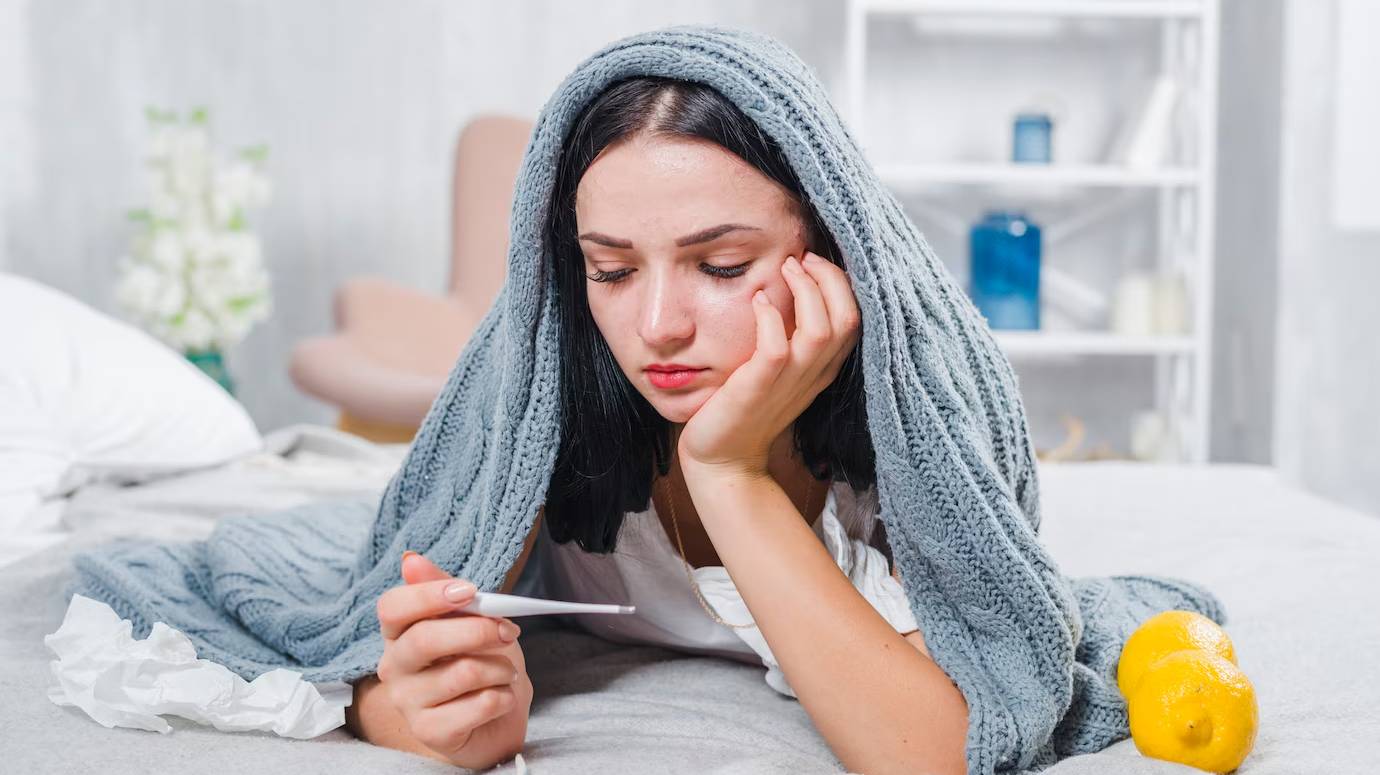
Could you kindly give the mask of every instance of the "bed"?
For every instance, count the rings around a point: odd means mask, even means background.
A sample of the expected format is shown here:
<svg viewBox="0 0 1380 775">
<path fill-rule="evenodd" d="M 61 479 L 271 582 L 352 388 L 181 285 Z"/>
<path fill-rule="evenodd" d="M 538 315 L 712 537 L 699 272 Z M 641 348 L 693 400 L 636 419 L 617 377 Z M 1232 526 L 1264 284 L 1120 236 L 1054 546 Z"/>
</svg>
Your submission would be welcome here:
<svg viewBox="0 0 1380 775">
<path fill-rule="evenodd" d="M 1380 747 L 1380 519 L 1315 497 L 1289 485 L 1270 467 L 1244 465 L 1182 466 L 1099 462 L 1042 464 L 1043 539 L 1068 575 L 1164 573 L 1204 583 L 1222 598 L 1241 667 L 1255 685 L 1260 705 L 1260 731 L 1253 751 L 1238 772 L 1254 775 L 1369 772 Z M 0 744 L 6 772 L 99 772 L 108 775 L 147 772 L 456 772 L 439 762 L 365 744 L 342 729 L 301 742 L 259 733 L 223 733 L 172 717 L 170 735 L 102 727 L 74 708 L 60 708 L 46 698 L 49 654 L 41 639 L 62 621 L 71 554 L 119 534 L 180 541 L 204 536 L 221 515 L 272 510 L 319 498 L 377 497 L 406 452 L 406 445 L 376 445 L 322 426 L 297 424 L 266 435 L 263 451 L 227 464 L 130 486 L 96 483 L 73 492 L 62 506 L 67 539 L 0 570 Z M 523 759 L 504 762 L 492 772 L 568 773 L 669 772 L 718 773 L 832 773 L 844 771 L 797 702 L 772 691 L 753 665 L 604 641 L 537 616 L 524 619 L 521 639 L 536 692 Z M 1065 759 L 1046 773 L 1189 774 L 1198 770 L 1142 757 L 1128 738 L 1101 752 Z"/>
</svg>

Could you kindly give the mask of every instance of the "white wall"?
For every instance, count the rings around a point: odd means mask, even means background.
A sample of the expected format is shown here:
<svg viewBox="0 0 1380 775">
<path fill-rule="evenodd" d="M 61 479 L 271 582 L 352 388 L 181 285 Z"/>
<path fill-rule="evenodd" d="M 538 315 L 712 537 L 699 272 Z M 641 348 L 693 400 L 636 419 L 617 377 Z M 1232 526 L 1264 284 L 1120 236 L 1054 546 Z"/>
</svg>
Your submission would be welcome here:
<svg viewBox="0 0 1380 775">
<path fill-rule="evenodd" d="M 630 0 L 487 2 L 344 0 L 197 0 L 0 0 L 0 267 L 39 279 L 114 314 L 115 262 L 130 238 L 124 211 L 145 203 L 140 157 L 145 145 L 144 107 L 210 106 L 213 131 L 230 148 L 266 141 L 276 200 L 255 221 L 275 285 L 275 313 L 227 356 L 242 400 L 263 431 L 296 421 L 333 423 L 335 411 L 297 392 L 286 374 L 287 357 L 295 340 L 330 330 L 331 291 L 346 277 L 368 273 L 437 292 L 444 287 L 449 247 L 449 178 L 453 136 L 466 119 L 483 111 L 513 112 L 533 117 L 562 78 L 583 58 L 616 37 L 669 23 L 713 21 L 761 30 L 782 39 L 822 72 L 835 71 L 842 6 L 834 2 L 699 0 L 647 3 Z"/>
<path fill-rule="evenodd" d="M 1283 0 L 1226 1 L 1222 7 L 1219 106 L 1217 263 L 1214 290 L 1214 329 L 1211 458 L 1220 461 L 1267 463 L 1273 461 L 1275 337 L 1278 249 L 1276 229 L 1264 225 L 1277 223 L 1279 208 L 1281 77 Z"/>
<path fill-rule="evenodd" d="M 1288 0 L 1286 6 L 1281 176 L 1278 232 L 1280 249 L 1275 461 L 1290 478 L 1332 498 L 1380 513 L 1380 342 L 1380 232 L 1340 231 L 1331 222 L 1331 182 L 1337 38 L 1337 0 Z M 1377 74 L 1372 94 L 1380 94 L 1380 78 Z"/>
<path fill-rule="evenodd" d="M 34 123 L 31 116 L 28 38 L 25 23 L 27 4 L 14 0 L 0 0 L 0 271 L 10 264 L 9 237 L 18 203 L 31 199 L 33 195 L 32 164 Z"/>
<path fill-rule="evenodd" d="M 468 117 L 488 110 L 533 115 L 578 60 L 615 37 L 665 24 L 712 21 L 762 30 L 791 45 L 841 98 L 843 0 L 680 0 L 655 4 L 622 0 L 486 2 L 331 0 L 196 0 L 0 0 L 0 267 L 36 277 L 111 312 L 115 261 L 130 237 L 124 210 L 142 204 L 143 107 L 209 105 L 218 137 L 231 146 L 267 141 L 276 199 L 257 219 L 276 286 L 276 313 L 229 356 L 242 399 L 263 430 L 298 421 L 332 422 L 335 411 L 300 394 L 286 377 L 286 359 L 295 340 L 330 329 L 330 293 L 345 277 L 368 272 L 428 290 L 443 287 L 448 246 L 448 176 L 453 134 Z M 1217 293 L 1213 459 L 1263 461 L 1277 454 L 1298 469 L 1348 470 L 1334 461 L 1370 443 L 1363 430 L 1377 425 L 1351 392 L 1376 370 L 1346 372 L 1340 343 L 1365 334 L 1319 313 L 1366 306 L 1364 239 L 1326 233 L 1320 202 L 1327 184 L 1315 177 L 1330 137 L 1320 105 L 1331 16 L 1297 13 L 1291 33 L 1291 165 L 1281 186 L 1273 156 L 1278 143 L 1278 41 L 1284 0 L 1224 0 Z M 1103 438 L 1125 441 L 1121 397 L 1137 400 L 1150 384 L 1147 371 L 1125 361 L 1104 362 L 1074 378 L 1057 362 L 1026 369 L 1050 396 L 1065 392 Z M 921 102 L 917 120 L 895 122 L 877 136 L 877 154 L 889 153 L 908 139 L 924 153 L 949 140 L 999 142 L 974 131 L 945 136 L 943 119 Z M 1127 223 L 1089 237 L 1119 251 L 1079 267 L 1097 278 L 1137 259 Z M 934 70 L 945 52 L 923 49 L 916 81 L 973 93 L 958 74 Z M 1107 126 L 1070 123 L 1056 137 L 1066 155 L 1094 145 Z M 1122 88 L 1136 72 L 1066 72 L 1091 94 Z M 955 273 L 966 273 L 962 243 L 935 230 L 930 239 Z M 1290 252 L 1276 279 L 1270 221 L 1276 208 L 1283 219 L 1278 235 Z M 1293 290 L 1280 293 L 1280 363 L 1274 363 L 1275 279 Z M 1059 433 L 1054 410 L 1032 418 L 1046 440 Z M 900 106 L 907 83 L 884 86 L 878 98 Z M 906 45 L 907 35 L 893 29 L 877 35 L 882 44 Z M 1341 401 L 1337 416 L 1313 404 L 1319 394 Z M 1328 306 L 1331 292 L 1349 294 L 1347 306 Z M 1325 453 L 1313 454 L 1334 428 L 1341 428 Z M 1276 372 L 1282 413 L 1272 415 Z M 1091 122 L 1096 112 L 1074 111 Z"/>
</svg>

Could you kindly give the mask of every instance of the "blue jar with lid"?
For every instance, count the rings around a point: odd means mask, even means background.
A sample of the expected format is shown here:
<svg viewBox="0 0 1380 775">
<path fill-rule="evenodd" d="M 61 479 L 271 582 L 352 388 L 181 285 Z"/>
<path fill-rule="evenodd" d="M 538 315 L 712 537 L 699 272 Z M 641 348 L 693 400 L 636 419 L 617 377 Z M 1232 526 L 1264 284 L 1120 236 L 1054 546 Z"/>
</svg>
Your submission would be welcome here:
<svg viewBox="0 0 1380 775">
<path fill-rule="evenodd" d="M 1042 113 L 1021 113 L 1016 116 L 1013 124 L 1012 161 L 1019 163 L 1050 163 L 1052 159 L 1052 122 L 1049 115 Z"/>
<path fill-rule="evenodd" d="M 969 295 L 992 329 L 1035 330 L 1040 329 L 1040 306 L 1039 299 L 1041 248 L 1041 231 L 1022 211 L 990 210 L 971 228 Z"/>
</svg>

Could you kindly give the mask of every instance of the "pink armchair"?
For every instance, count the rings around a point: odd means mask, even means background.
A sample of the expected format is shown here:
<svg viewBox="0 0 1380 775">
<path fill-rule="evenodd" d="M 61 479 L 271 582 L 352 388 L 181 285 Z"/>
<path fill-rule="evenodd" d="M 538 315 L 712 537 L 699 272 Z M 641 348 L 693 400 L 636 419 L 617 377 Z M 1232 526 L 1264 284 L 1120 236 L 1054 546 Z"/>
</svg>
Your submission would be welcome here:
<svg viewBox="0 0 1380 775">
<path fill-rule="evenodd" d="M 533 124 L 522 118 L 494 115 L 477 117 L 463 128 L 457 141 L 453 167 L 451 264 L 448 290 L 443 297 L 417 291 L 378 277 L 352 277 L 336 291 L 333 308 L 335 334 L 306 338 L 293 347 L 288 375 L 301 391 L 340 408 L 339 428 L 381 442 L 410 442 L 468 339 L 495 300 L 506 275 L 509 216 L 516 178 Z"/>
</svg>

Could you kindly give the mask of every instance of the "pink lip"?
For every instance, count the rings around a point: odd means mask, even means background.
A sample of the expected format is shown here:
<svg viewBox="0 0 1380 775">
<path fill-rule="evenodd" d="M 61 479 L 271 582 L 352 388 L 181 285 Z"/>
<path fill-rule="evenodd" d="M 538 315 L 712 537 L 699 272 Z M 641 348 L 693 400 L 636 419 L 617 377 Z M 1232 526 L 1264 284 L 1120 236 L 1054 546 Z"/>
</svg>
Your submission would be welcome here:
<svg viewBox="0 0 1380 775">
<path fill-rule="evenodd" d="M 649 365 L 645 370 L 654 371 L 660 371 L 669 372 L 691 370 L 698 370 L 702 367 L 692 367 L 684 364 L 674 363 L 655 363 Z"/>
<path fill-rule="evenodd" d="M 670 389 L 682 387 L 695 380 L 699 373 L 707 369 L 684 369 L 669 371 L 647 368 L 648 380 L 656 387 L 664 389 Z"/>
</svg>

